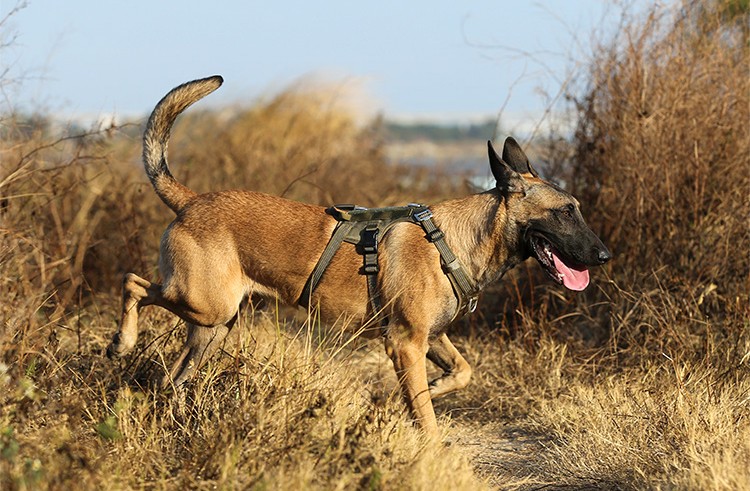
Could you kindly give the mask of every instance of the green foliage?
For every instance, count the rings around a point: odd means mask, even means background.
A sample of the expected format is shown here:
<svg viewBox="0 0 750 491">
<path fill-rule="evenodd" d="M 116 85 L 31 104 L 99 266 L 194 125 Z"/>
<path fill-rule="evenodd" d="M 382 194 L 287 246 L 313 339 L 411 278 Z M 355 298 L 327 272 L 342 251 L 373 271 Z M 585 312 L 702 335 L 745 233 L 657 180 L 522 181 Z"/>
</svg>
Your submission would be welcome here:
<svg viewBox="0 0 750 491">
<path fill-rule="evenodd" d="M 118 429 L 118 419 L 116 415 L 107 415 L 103 421 L 96 425 L 95 429 L 100 436 L 106 440 L 118 440 L 122 439 L 122 435 Z"/>
<path fill-rule="evenodd" d="M 8 426 L 0 429 L 0 456 L 5 460 L 12 462 L 18 454 L 20 448 L 19 444 L 13 435 L 13 426 Z"/>
</svg>

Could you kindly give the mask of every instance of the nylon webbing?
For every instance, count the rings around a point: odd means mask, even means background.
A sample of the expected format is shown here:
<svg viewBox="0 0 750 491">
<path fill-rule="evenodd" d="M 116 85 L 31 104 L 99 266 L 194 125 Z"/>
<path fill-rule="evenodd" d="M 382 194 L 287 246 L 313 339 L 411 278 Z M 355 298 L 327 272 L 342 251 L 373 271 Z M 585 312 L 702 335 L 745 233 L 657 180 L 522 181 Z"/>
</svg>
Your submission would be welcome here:
<svg viewBox="0 0 750 491">
<path fill-rule="evenodd" d="M 332 236 L 323 252 L 310 277 L 306 283 L 298 303 L 307 308 L 309 305 L 311 295 L 331 261 L 333 257 L 340 247 L 347 234 L 352 227 L 351 222 L 339 221 Z"/>
<path fill-rule="evenodd" d="M 362 230 L 360 245 L 364 261 L 362 269 L 362 274 L 366 275 L 368 290 L 368 295 L 372 312 L 374 318 L 381 315 L 382 307 L 377 282 L 377 277 L 379 272 L 378 255 L 378 245 L 380 230 L 377 223 L 370 223 Z M 382 316 L 380 320 L 381 327 L 387 325 L 388 321 L 387 316 Z"/>
<path fill-rule="evenodd" d="M 415 218 L 422 227 L 426 233 L 426 238 L 435 245 L 442 259 L 446 273 L 454 286 L 458 298 L 459 304 L 456 315 L 458 315 L 464 306 L 463 304 L 464 300 L 468 300 L 468 311 L 473 312 L 476 307 L 478 290 L 472 280 L 465 271 L 457 257 L 452 252 L 444 239 L 445 235 L 432 221 L 432 215 L 428 209 L 426 214 L 415 214 Z"/>
<path fill-rule="evenodd" d="M 473 283 L 461 266 L 460 262 L 452 252 L 445 241 L 442 232 L 436 227 L 430 218 L 422 222 L 424 228 L 429 240 L 433 236 L 437 237 L 430 241 L 434 243 L 440 254 L 445 264 L 446 269 L 452 273 L 464 294 L 469 295 L 474 293 L 474 288 Z M 439 234 L 434 234 L 434 232 L 439 232 Z"/>
</svg>

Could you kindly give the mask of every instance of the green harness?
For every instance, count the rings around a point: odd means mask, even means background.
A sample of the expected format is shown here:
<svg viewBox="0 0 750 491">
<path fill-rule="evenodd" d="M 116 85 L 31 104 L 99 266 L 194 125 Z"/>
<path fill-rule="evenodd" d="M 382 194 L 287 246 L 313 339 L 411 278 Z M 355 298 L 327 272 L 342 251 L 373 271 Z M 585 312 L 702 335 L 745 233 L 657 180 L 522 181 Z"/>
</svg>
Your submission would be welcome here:
<svg viewBox="0 0 750 491">
<path fill-rule="evenodd" d="M 363 256 L 363 266 L 359 273 L 367 276 L 368 294 L 373 315 L 379 317 L 382 327 L 388 324 L 388 316 L 384 314 L 377 283 L 378 265 L 378 242 L 392 226 L 401 222 L 410 222 L 420 225 L 426 233 L 425 238 L 435 245 L 441 257 L 441 262 L 444 273 L 448 276 L 458 301 L 458 307 L 451 320 L 455 320 L 460 314 L 472 312 L 477 308 L 478 289 L 459 261 L 450 249 L 444 239 L 445 235 L 432 221 L 432 213 L 427 206 L 415 204 L 400 207 L 366 208 L 348 204 L 339 204 L 326 209 L 326 213 L 334 217 L 338 222 L 333 234 L 306 283 L 298 303 L 305 308 L 309 307 L 311 296 L 321 279 L 331 260 L 344 241 L 355 245 L 357 252 Z"/>
</svg>

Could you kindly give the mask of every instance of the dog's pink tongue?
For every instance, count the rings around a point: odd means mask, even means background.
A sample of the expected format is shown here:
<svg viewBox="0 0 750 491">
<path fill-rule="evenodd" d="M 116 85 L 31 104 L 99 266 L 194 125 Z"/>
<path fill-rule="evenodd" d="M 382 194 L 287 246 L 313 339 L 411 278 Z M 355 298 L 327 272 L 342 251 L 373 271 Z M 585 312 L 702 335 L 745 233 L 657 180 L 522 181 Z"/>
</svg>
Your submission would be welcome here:
<svg viewBox="0 0 750 491">
<path fill-rule="evenodd" d="M 584 266 L 570 266 L 566 264 L 553 251 L 552 254 L 555 267 L 562 276 L 563 284 L 571 290 L 580 291 L 584 290 L 589 285 L 589 274 L 588 269 Z"/>
</svg>

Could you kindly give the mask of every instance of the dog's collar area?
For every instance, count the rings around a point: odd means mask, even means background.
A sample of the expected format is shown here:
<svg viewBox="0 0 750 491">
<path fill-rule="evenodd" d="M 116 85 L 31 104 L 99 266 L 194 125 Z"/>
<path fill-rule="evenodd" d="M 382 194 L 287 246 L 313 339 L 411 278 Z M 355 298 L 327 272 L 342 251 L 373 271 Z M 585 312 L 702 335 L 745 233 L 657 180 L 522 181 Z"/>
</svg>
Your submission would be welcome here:
<svg viewBox="0 0 750 491">
<path fill-rule="evenodd" d="M 445 241 L 445 234 L 434 224 L 432 211 L 426 206 L 410 202 L 406 207 L 365 208 L 350 204 L 335 205 L 327 209 L 326 213 L 334 217 L 339 222 L 303 289 L 298 304 L 306 308 L 310 307 L 311 296 L 336 252 L 344 241 L 354 244 L 363 258 L 363 266 L 359 273 L 366 275 L 367 281 L 369 302 L 375 317 L 383 327 L 388 324 L 388 318 L 384 311 L 377 286 L 377 275 L 379 271 L 377 257 L 379 240 L 389 228 L 398 223 L 407 221 L 420 225 L 426 233 L 425 238 L 435 245 L 440 255 L 443 269 L 450 281 L 458 301 L 458 305 L 451 322 L 461 315 L 476 311 L 479 290 L 458 259 L 453 253 Z"/>
</svg>

